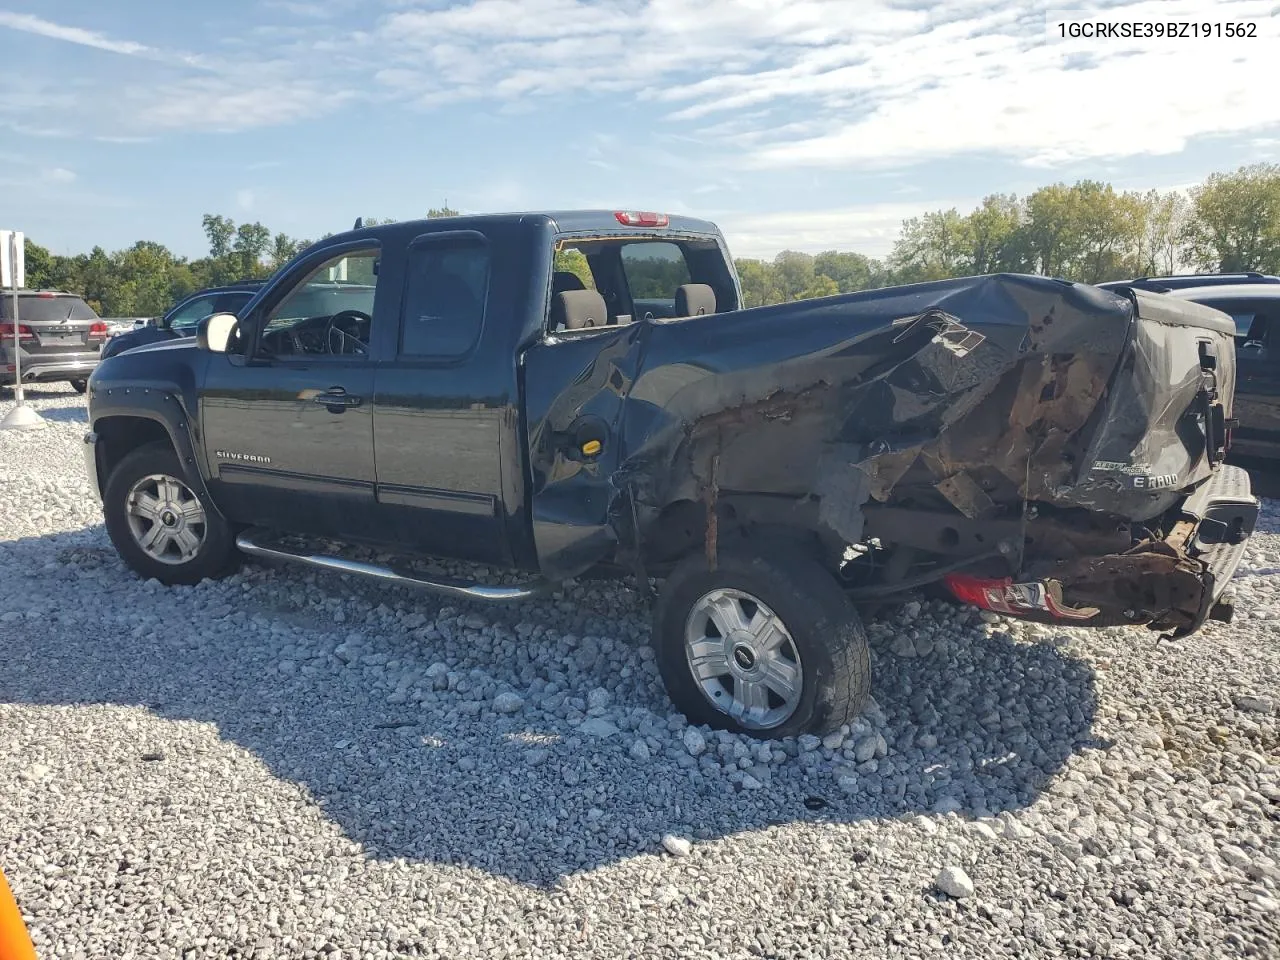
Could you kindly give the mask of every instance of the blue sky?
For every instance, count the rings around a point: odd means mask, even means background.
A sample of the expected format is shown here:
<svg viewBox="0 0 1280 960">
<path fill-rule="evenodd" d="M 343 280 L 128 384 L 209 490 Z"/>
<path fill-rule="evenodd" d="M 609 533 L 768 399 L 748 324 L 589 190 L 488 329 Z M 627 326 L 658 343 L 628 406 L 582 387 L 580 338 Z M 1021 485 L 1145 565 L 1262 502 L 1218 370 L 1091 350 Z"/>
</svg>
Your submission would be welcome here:
<svg viewBox="0 0 1280 960">
<path fill-rule="evenodd" d="M 204 254 L 200 215 L 213 211 L 306 238 L 347 228 L 357 215 L 410 218 L 446 201 L 464 212 L 560 207 L 644 208 L 709 216 L 723 227 L 736 256 L 769 256 L 783 248 L 886 253 L 903 217 L 954 204 L 965 210 L 989 192 L 1026 192 L 1044 183 L 1092 176 L 1128 189 L 1181 187 L 1245 163 L 1280 159 L 1280 98 L 1276 92 L 1280 5 L 1272 0 L 1154 0 L 1087 4 L 954 0 L 225 0 L 216 3 L 149 0 L 0 0 L 0 59 L 6 74 L 0 105 L 0 223 L 64 253 L 154 239 L 187 256 Z M 1055 41 L 1045 13 L 1067 9 L 1123 20 L 1259 21 L 1259 39 Z"/>
</svg>

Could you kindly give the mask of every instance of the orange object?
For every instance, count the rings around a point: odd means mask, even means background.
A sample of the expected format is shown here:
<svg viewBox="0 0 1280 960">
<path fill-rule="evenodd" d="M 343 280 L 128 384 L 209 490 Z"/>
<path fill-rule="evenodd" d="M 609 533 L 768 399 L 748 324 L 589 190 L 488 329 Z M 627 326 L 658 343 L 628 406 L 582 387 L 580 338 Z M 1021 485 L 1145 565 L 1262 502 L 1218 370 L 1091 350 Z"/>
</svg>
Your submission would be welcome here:
<svg viewBox="0 0 1280 960">
<path fill-rule="evenodd" d="M 2 873 L 0 873 L 0 960 L 37 960 L 33 945 L 21 916 L 15 899 Z"/>
</svg>

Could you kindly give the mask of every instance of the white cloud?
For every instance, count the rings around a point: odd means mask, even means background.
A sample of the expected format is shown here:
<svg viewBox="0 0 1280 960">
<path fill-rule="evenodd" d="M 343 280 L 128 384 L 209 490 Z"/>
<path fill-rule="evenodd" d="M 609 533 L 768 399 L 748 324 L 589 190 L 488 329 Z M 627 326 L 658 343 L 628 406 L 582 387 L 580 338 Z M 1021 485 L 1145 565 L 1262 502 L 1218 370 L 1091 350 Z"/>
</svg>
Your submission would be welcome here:
<svg viewBox="0 0 1280 960">
<path fill-rule="evenodd" d="M 31 15 L 8 11 L 0 10 L 0 26 L 16 30 L 124 55 L 144 56 L 156 53 L 151 48 L 143 44 L 125 40 L 113 40 L 93 31 L 59 24 Z"/>
<path fill-rule="evenodd" d="M 904 219 L 920 215 L 928 210 L 956 208 L 965 213 L 979 204 L 980 198 L 961 198 L 915 203 L 877 203 L 837 209 L 812 209 L 760 214 L 728 212 L 712 217 L 725 235 L 734 257 L 771 258 L 782 249 L 814 253 L 832 249 L 857 252 L 871 257 L 882 258 L 888 254 Z"/>
<path fill-rule="evenodd" d="M 61 167 L 43 168 L 39 174 L 40 179 L 47 183 L 54 184 L 66 184 L 74 182 L 77 178 L 76 174 L 71 170 Z"/>
<path fill-rule="evenodd" d="M 251 211 L 255 204 L 255 193 L 250 189 L 239 189 L 235 195 L 235 204 L 238 209 L 245 212 Z"/>
<path fill-rule="evenodd" d="M 1271 79 L 1278 40 L 1270 24 L 1272 0 L 1142 0 L 1108 7 L 1105 19 L 1256 21 L 1271 40 L 1054 40 L 1045 11 L 1082 5 L 1040 0 L 1033 6 L 948 0 L 914 11 L 884 0 L 639 0 L 472 0 L 449 8 L 405 9 L 386 16 L 374 34 L 385 59 L 377 78 L 386 88 L 430 105 L 469 99 L 523 100 L 591 93 L 626 94 L 667 107 L 668 118 L 741 155 L 748 167 L 840 166 L 877 167 L 967 153 L 1003 155 L 1031 166 L 1051 167 L 1075 161 L 1176 153 L 1195 137 L 1263 131 L 1280 125 L 1280 102 Z"/>
</svg>

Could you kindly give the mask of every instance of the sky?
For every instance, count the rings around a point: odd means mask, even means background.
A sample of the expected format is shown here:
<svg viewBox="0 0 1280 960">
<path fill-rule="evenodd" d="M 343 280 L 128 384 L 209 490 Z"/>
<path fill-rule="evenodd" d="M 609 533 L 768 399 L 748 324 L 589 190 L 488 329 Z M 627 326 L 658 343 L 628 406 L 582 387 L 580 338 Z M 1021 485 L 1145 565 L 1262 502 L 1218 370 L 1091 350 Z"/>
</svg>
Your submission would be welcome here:
<svg viewBox="0 0 1280 960">
<path fill-rule="evenodd" d="M 734 256 L 771 256 L 782 249 L 888 252 L 903 218 L 954 206 L 964 213 L 991 192 L 1024 194 L 1048 182 L 1103 179 L 1122 189 L 1181 188 L 1247 163 L 1280 161 L 1280 0 L 1167 0 L 1042 3 L 1037 0 L 201 0 L 0 0 L 0 222 L 63 254 L 153 239 L 188 257 L 206 253 L 200 216 L 214 212 L 307 239 L 349 228 L 357 216 L 410 219 L 445 203 L 465 213 L 560 208 L 645 209 L 707 217 L 723 228 Z M 1063 10 L 1095 20 L 1257 24 L 1254 38 L 1061 38 L 1053 28 Z"/>
</svg>

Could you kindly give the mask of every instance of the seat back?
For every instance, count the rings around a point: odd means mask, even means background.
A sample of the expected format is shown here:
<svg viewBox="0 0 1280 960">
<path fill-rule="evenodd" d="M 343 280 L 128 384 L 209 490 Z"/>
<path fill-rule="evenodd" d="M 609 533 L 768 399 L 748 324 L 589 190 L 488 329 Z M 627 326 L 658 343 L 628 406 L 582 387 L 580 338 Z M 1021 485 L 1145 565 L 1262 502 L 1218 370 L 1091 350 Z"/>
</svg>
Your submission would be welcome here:
<svg viewBox="0 0 1280 960">
<path fill-rule="evenodd" d="M 607 322 L 607 309 L 603 297 L 596 291 L 583 289 L 564 291 L 556 294 L 552 301 L 550 320 L 551 331 L 584 329 L 605 326 Z"/>
<path fill-rule="evenodd" d="M 565 271 L 553 271 L 551 293 L 553 297 L 562 292 L 586 289 L 585 285 L 578 275 Z"/>
<path fill-rule="evenodd" d="M 689 283 L 678 287 L 675 294 L 675 316 L 680 317 L 688 317 L 702 315 L 708 315 L 716 313 L 717 307 L 715 292 L 710 285 Z"/>
</svg>

